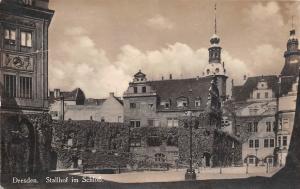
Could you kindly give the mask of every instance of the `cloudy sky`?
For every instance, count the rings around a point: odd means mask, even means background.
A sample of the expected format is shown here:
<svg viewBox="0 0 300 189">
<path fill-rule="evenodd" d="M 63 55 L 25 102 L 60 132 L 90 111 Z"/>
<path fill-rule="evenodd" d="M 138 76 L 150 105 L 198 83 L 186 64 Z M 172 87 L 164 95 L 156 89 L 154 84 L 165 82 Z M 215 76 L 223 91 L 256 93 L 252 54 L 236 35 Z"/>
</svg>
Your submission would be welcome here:
<svg viewBox="0 0 300 189">
<path fill-rule="evenodd" d="M 83 89 L 87 97 L 100 98 L 108 96 L 109 91 L 121 96 L 128 86 L 128 82 L 132 80 L 132 75 L 140 69 L 147 74 L 148 80 L 153 80 L 173 74 L 173 78 L 185 78 L 201 76 L 205 65 L 208 63 L 208 54 L 209 40 L 214 31 L 214 1 L 210 0 L 50 0 L 50 8 L 56 11 L 49 30 L 49 77 L 50 89 L 57 88 L 69 90 L 79 87 Z M 274 74 L 279 74 L 284 62 L 283 55 L 292 25 L 292 18 L 294 14 L 294 21 L 298 36 L 300 36 L 300 1 L 277 1 L 226 0 L 217 2 L 217 32 L 221 39 L 221 45 L 223 49 L 222 57 L 229 75 L 237 83 L 241 82 L 243 74 L 248 76 Z"/>
</svg>

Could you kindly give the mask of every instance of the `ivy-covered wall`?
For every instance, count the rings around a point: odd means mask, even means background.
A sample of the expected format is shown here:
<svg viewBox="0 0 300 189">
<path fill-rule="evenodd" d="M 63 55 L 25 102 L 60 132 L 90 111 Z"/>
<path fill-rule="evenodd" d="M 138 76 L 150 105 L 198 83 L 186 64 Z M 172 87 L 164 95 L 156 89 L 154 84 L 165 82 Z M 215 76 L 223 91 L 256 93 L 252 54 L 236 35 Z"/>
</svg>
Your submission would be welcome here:
<svg viewBox="0 0 300 189">
<path fill-rule="evenodd" d="M 1 175 L 9 177 L 18 176 L 35 175 L 41 172 L 47 172 L 50 168 L 50 154 L 52 134 L 51 119 L 50 115 L 46 114 L 32 114 L 10 113 L 0 113 L 1 137 Z"/>
<path fill-rule="evenodd" d="M 93 168 L 98 167 L 106 168 L 111 167 L 125 167 L 127 166 L 140 168 L 155 167 L 161 163 L 176 167 L 176 162 L 187 165 L 189 158 L 189 129 L 181 127 L 150 127 L 130 128 L 125 125 L 118 123 L 108 123 L 92 121 L 54 121 L 53 126 L 54 135 L 52 146 L 57 155 L 58 163 L 58 168 L 74 168 L 78 166 L 77 163 L 80 162 L 87 168 L 89 167 Z M 193 129 L 193 156 L 195 164 L 201 161 L 205 152 L 211 154 L 211 159 L 213 166 L 217 166 L 220 159 L 224 162 L 222 166 L 231 165 L 233 156 L 236 162 L 240 159 L 241 145 L 235 138 L 221 131 L 217 131 L 214 127 L 209 126 L 209 124 L 204 123 L 197 129 Z M 232 148 L 232 140 L 235 144 L 235 149 Z M 217 154 L 224 154 L 222 157 Z M 233 154 L 231 150 L 236 150 Z"/>
<path fill-rule="evenodd" d="M 56 154 L 57 154 L 58 166 L 57 168 L 77 168 L 78 161 L 82 160 L 82 164 L 91 165 L 99 162 L 99 164 L 106 162 L 111 166 L 115 165 L 120 160 L 116 161 L 115 157 L 120 156 L 126 152 L 128 155 L 129 149 L 128 141 L 129 139 L 129 128 L 120 123 L 108 123 L 92 121 L 53 121 L 53 138 L 52 147 Z"/>
</svg>

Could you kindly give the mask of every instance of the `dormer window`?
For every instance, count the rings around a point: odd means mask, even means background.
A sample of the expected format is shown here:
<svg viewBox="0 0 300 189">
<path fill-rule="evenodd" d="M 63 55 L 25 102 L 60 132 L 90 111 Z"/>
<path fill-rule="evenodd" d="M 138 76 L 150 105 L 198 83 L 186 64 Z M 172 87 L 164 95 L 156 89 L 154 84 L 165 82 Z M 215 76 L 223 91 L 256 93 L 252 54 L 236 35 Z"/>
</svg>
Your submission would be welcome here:
<svg viewBox="0 0 300 189">
<path fill-rule="evenodd" d="M 163 106 L 165 107 L 163 108 L 169 109 L 170 107 L 170 102 L 168 101 L 161 101 L 160 105 Z"/>
<path fill-rule="evenodd" d="M 195 100 L 195 107 L 200 107 L 201 105 L 201 100 Z"/>
<path fill-rule="evenodd" d="M 180 98 L 178 99 L 177 100 L 177 107 L 182 108 L 183 107 L 187 107 L 188 106 L 188 102 L 187 98 Z"/>
</svg>

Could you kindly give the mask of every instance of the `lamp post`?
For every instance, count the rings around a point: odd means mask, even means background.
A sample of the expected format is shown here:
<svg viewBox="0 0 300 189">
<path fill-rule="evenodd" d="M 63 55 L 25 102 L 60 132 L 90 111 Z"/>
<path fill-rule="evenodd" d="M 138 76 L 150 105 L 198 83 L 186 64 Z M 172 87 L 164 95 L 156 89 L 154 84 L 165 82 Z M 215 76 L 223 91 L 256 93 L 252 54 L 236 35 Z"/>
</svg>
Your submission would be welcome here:
<svg viewBox="0 0 300 189">
<path fill-rule="evenodd" d="M 234 159 L 235 151 L 234 153 L 235 148 L 235 144 L 233 140 L 232 145 L 232 166 L 233 168 L 235 163 Z"/>
<path fill-rule="evenodd" d="M 192 157 L 193 151 L 192 152 L 193 141 L 192 136 L 193 132 L 193 126 L 196 130 L 198 128 L 199 124 L 199 123 L 198 119 L 194 116 L 193 115 L 192 111 L 188 111 L 184 113 L 187 117 L 186 121 L 185 119 L 184 122 L 184 127 L 189 129 L 189 163 L 189 167 L 186 172 L 185 175 L 185 180 L 196 180 L 196 175 L 195 170 L 194 170 L 192 165 L 193 161 Z"/>
</svg>

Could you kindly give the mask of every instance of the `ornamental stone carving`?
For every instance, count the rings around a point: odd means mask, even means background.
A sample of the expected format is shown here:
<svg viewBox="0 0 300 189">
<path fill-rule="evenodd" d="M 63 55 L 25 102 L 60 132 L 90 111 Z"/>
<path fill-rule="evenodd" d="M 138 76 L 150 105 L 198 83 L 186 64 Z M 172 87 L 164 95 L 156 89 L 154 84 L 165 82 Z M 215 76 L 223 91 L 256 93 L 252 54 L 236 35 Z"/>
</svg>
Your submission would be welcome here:
<svg viewBox="0 0 300 189">
<path fill-rule="evenodd" d="M 4 63 L 3 67 L 11 68 L 20 70 L 24 70 L 33 71 L 33 58 L 28 56 L 14 55 L 9 54 L 5 54 L 4 57 Z"/>
</svg>

